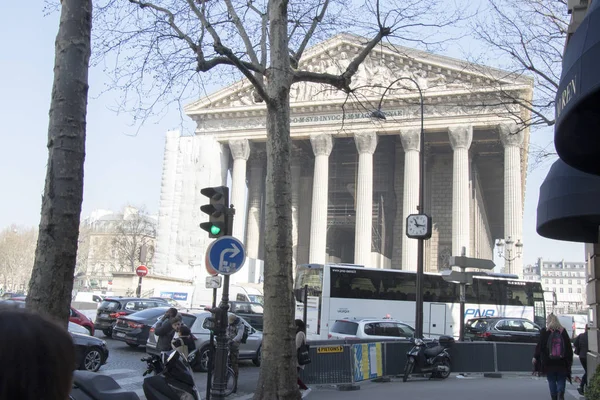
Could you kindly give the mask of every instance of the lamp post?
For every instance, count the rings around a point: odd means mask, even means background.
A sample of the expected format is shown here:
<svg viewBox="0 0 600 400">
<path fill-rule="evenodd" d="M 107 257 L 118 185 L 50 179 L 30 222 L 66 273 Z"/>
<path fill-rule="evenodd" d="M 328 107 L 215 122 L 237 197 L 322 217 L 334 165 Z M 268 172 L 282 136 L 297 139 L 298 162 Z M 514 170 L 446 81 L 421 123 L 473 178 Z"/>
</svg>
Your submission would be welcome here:
<svg viewBox="0 0 600 400">
<path fill-rule="evenodd" d="M 417 209 L 420 214 L 424 214 L 425 183 L 424 152 L 424 104 L 422 91 L 417 81 L 409 77 L 400 77 L 392 82 L 384 91 L 377 109 L 371 113 L 371 118 L 381 120 L 386 120 L 385 114 L 381 109 L 382 102 L 387 92 L 391 89 L 393 85 L 402 80 L 407 80 L 413 83 L 416 87 L 419 93 L 420 103 L 420 131 L 419 154 L 419 197 Z M 424 237 L 418 238 L 416 283 L 416 298 L 415 321 L 415 337 L 423 338 L 423 291 L 424 269 Z"/>
<path fill-rule="evenodd" d="M 506 240 L 499 239 L 496 243 L 496 246 L 498 250 L 498 256 L 504 259 L 508 262 L 508 273 L 512 272 L 511 271 L 511 262 L 522 256 L 522 250 L 523 244 L 519 239 L 515 242 L 510 235 Z"/>
</svg>

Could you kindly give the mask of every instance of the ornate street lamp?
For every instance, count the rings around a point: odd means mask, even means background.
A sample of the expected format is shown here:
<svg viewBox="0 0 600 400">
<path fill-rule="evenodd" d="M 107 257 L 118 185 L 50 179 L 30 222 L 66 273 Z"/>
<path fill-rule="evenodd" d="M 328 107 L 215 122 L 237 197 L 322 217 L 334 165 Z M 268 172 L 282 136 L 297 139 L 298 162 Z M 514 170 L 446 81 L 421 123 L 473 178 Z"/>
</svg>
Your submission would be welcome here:
<svg viewBox="0 0 600 400">
<path fill-rule="evenodd" d="M 511 269 L 511 262 L 522 256 L 522 250 L 523 244 L 520 239 L 515 242 L 510 235 L 505 241 L 501 239 L 497 240 L 496 245 L 498 252 L 498 256 L 504 259 L 508 262 L 508 273 Z"/>
</svg>

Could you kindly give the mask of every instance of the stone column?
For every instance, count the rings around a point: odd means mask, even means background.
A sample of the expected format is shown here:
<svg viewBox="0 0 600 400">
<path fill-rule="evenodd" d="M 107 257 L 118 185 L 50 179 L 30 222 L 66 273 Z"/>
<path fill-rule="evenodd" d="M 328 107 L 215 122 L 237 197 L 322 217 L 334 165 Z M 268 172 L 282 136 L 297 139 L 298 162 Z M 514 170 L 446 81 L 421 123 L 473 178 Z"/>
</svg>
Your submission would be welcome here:
<svg viewBox="0 0 600 400">
<path fill-rule="evenodd" d="M 521 159 L 521 147 L 523 140 L 523 133 L 515 123 L 509 124 L 499 124 L 498 129 L 500 138 L 504 147 L 504 224 L 505 240 L 510 236 L 513 241 L 522 240 L 522 227 L 523 217 Z M 522 258 L 515 258 L 513 261 L 505 261 L 506 271 L 510 274 L 515 274 L 522 277 Z M 511 258 L 516 256 L 516 249 L 513 243 L 513 249 Z"/>
<path fill-rule="evenodd" d="M 403 201 L 402 238 L 402 270 L 417 271 L 418 240 L 406 237 L 406 219 L 408 215 L 418 213 L 420 174 L 419 170 L 420 152 L 420 129 L 406 129 L 400 131 L 400 137 L 405 154 L 404 169 Z"/>
<path fill-rule="evenodd" d="M 452 209 L 452 256 L 462 256 L 463 246 L 466 250 L 466 256 L 470 256 L 470 207 L 469 178 L 469 148 L 472 142 L 473 132 L 472 126 L 465 125 L 463 126 L 449 127 L 449 140 L 453 150 L 453 186 Z"/>
<path fill-rule="evenodd" d="M 310 138 L 313 151 L 315 156 L 314 167 L 311 220 L 310 232 L 309 263 L 325 264 L 326 259 L 327 226 L 328 206 L 328 170 L 329 156 L 333 147 L 333 139 L 331 135 L 325 134 L 314 135 Z"/>
<path fill-rule="evenodd" d="M 292 191 L 292 239 L 293 253 L 292 266 L 294 271 L 298 260 L 299 226 L 299 208 L 300 186 L 300 180 L 302 167 L 300 156 L 294 155 L 292 159 L 291 169 Z M 294 152 L 300 152 L 300 149 L 294 148 Z"/>
<path fill-rule="evenodd" d="M 355 236 L 355 246 L 354 263 L 360 265 L 367 267 L 371 266 L 371 251 L 373 208 L 373 154 L 377 146 L 377 136 L 375 132 L 361 132 L 354 135 L 356 147 L 359 154 L 357 183 L 356 194 L 356 213 Z"/>
<path fill-rule="evenodd" d="M 246 188 L 246 169 L 247 163 L 250 153 L 250 147 L 248 139 L 241 139 L 239 140 L 229 140 L 229 146 L 233 159 L 232 184 L 230 199 L 230 203 L 233 204 L 236 210 L 236 215 L 234 219 L 233 230 L 233 236 L 242 240 L 245 238 L 244 233 L 245 222 Z"/>
<path fill-rule="evenodd" d="M 245 244 L 248 259 L 258 259 L 261 233 L 261 213 L 262 195 L 265 171 L 264 168 L 265 153 L 252 148 L 252 155 L 249 160 L 248 204 L 247 220 Z"/>
</svg>

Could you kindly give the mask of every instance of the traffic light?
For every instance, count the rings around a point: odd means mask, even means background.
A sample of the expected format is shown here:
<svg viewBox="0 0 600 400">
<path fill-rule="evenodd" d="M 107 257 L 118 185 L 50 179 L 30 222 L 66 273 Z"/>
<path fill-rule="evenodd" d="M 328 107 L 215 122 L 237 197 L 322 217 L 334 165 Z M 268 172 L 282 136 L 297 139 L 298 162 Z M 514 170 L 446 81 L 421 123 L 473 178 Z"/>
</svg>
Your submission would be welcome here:
<svg viewBox="0 0 600 400">
<path fill-rule="evenodd" d="M 209 215 L 209 222 L 201 223 L 200 227 L 209 233 L 209 238 L 217 238 L 228 234 L 228 223 L 229 217 L 228 213 L 229 205 L 229 189 L 225 186 L 221 186 L 217 187 L 209 187 L 201 189 L 201 194 L 208 197 L 210 200 L 210 204 L 202 205 L 201 207 L 201 211 Z"/>
<path fill-rule="evenodd" d="M 205 310 L 210 312 L 211 316 L 205 318 L 205 322 L 203 323 L 203 327 L 211 331 L 216 334 L 218 333 L 221 328 L 228 326 L 223 324 L 223 311 L 220 307 L 210 308 L 206 307 Z"/>
</svg>

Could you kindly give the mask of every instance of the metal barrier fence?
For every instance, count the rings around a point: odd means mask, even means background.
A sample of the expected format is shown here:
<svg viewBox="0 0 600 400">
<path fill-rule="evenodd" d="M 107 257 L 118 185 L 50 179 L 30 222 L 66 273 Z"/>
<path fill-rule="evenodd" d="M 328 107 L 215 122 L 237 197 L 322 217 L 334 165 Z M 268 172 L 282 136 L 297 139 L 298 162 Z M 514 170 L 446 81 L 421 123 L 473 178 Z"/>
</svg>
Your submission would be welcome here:
<svg viewBox="0 0 600 400">
<path fill-rule="evenodd" d="M 402 375 L 406 361 L 406 353 L 412 346 L 409 342 L 335 341 L 310 341 L 310 354 L 312 362 L 301 371 L 301 377 L 306 384 L 324 384 L 351 385 L 357 382 L 373 379 L 384 376 L 395 376 Z M 525 343 L 470 342 L 457 342 L 449 350 L 451 358 L 453 373 L 527 372 L 532 370 L 531 359 L 535 349 L 535 344 Z"/>
</svg>

